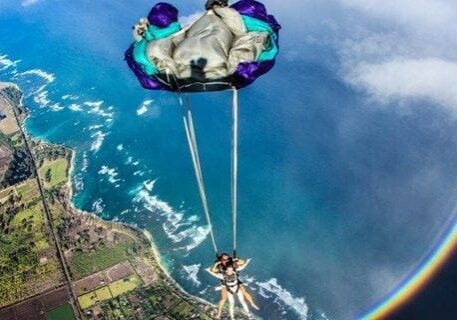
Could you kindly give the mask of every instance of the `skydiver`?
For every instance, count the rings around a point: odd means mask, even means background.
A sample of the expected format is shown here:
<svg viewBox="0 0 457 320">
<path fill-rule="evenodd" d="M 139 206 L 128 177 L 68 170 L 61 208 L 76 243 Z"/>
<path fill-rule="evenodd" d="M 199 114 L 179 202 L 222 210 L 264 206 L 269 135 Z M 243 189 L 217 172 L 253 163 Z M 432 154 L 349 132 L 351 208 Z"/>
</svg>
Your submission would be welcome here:
<svg viewBox="0 0 457 320">
<path fill-rule="evenodd" d="M 227 264 L 224 273 L 219 273 L 213 272 L 211 268 L 206 269 L 210 274 L 222 281 L 223 288 L 225 288 L 227 297 L 229 301 L 229 308 L 230 318 L 233 320 L 235 319 L 234 315 L 235 305 L 235 295 L 237 296 L 245 312 L 249 319 L 253 319 L 252 315 L 247 304 L 246 303 L 244 293 L 241 287 L 241 282 L 238 275 L 237 270 L 240 271 L 246 267 L 250 260 L 247 260 L 245 264 L 241 267 L 235 268 L 235 265 L 231 264 Z M 221 319 L 221 308 L 219 308 L 218 313 L 215 319 Z"/>
<path fill-rule="evenodd" d="M 226 273 L 226 269 L 230 266 L 236 269 L 234 271 L 240 271 L 244 269 L 250 261 L 250 259 L 246 260 L 238 259 L 234 259 L 226 253 L 222 253 L 218 258 L 218 260 L 209 271 L 213 275 L 223 275 Z M 229 293 L 226 286 L 222 284 L 221 293 L 221 299 L 218 306 L 218 312 L 216 318 L 220 319 L 224 305 L 229 297 Z M 239 280 L 239 289 L 242 294 L 252 307 L 259 311 L 259 307 L 255 303 L 251 295 L 247 290 L 245 286 Z"/>
</svg>

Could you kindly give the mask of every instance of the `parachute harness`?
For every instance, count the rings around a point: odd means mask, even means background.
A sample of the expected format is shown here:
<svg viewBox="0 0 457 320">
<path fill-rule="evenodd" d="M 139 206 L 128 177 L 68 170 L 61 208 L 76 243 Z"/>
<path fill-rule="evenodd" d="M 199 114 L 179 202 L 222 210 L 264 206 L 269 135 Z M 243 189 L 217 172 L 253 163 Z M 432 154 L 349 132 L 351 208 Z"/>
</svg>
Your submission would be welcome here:
<svg viewBox="0 0 457 320">
<path fill-rule="evenodd" d="M 210 235 L 214 251 L 218 256 L 218 250 L 215 238 L 208 202 L 207 195 L 202 172 L 195 130 L 192 115 L 189 95 L 187 93 L 185 98 L 186 100 L 184 104 L 182 93 L 178 91 L 178 101 L 182 113 L 184 126 L 197 182 L 202 205 L 210 232 Z M 232 87 L 233 96 L 232 105 L 232 113 L 233 123 L 232 127 L 231 160 L 231 198 L 233 234 L 233 246 L 234 258 L 236 258 L 237 242 L 237 227 L 238 187 L 238 91 L 236 87 Z"/>
</svg>

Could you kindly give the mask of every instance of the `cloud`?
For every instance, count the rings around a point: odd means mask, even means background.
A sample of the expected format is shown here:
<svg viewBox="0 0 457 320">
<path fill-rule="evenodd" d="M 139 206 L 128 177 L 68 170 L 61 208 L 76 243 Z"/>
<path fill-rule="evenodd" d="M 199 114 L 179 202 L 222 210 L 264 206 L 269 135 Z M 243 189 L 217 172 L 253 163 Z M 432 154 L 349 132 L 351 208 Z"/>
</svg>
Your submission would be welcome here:
<svg viewBox="0 0 457 320">
<path fill-rule="evenodd" d="M 406 0 L 388 1 L 374 0 L 340 0 L 345 17 L 339 21 L 338 27 L 341 35 L 335 43 L 340 57 L 342 78 L 353 87 L 363 90 L 371 97 L 382 103 L 398 102 L 405 103 L 422 100 L 444 107 L 457 115 L 457 38 L 452 30 L 457 30 L 457 5 L 456 1 L 438 0 L 418 0 L 413 2 Z"/>
<path fill-rule="evenodd" d="M 447 26 L 446 24 L 454 25 L 457 23 L 455 19 L 457 15 L 457 9 L 454 1 L 432 0 L 417 0 L 413 1 L 407 0 L 341 0 L 345 6 L 357 9 L 377 18 L 388 20 L 397 24 L 395 25 L 409 27 L 426 26 L 427 28 L 440 29 Z"/>
<path fill-rule="evenodd" d="M 366 91 L 373 97 L 382 102 L 388 103 L 397 100 L 410 99 L 408 100 L 424 99 L 441 105 L 447 107 L 457 115 L 457 63 L 434 58 L 418 59 L 411 59 L 397 58 L 381 63 L 370 63 L 362 62 L 356 65 L 354 69 L 347 74 L 345 78 L 349 83 Z"/>
</svg>

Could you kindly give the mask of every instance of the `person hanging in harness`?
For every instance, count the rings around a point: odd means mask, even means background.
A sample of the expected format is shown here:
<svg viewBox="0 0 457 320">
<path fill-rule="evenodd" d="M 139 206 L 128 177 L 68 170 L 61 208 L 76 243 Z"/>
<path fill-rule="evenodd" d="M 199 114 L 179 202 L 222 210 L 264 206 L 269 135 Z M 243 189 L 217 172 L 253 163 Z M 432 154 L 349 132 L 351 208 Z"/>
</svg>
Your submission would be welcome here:
<svg viewBox="0 0 457 320">
<path fill-rule="evenodd" d="M 213 276 L 221 280 L 222 286 L 222 290 L 225 290 L 226 294 L 226 298 L 229 302 L 229 312 L 231 320 L 235 320 L 235 297 L 236 295 L 245 312 L 249 319 L 254 319 L 245 300 L 244 290 L 242 288 L 242 284 L 239 278 L 238 271 L 241 271 L 249 264 L 250 260 L 249 258 L 242 266 L 236 268 L 236 262 L 226 264 L 225 269 L 223 273 L 213 272 L 212 268 L 205 269 Z M 215 319 L 221 319 L 222 309 L 225 303 L 225 302 L 219 304 L 219 309 Z M 224 298 L 222 296 L 221 303 Z"/>
<path fill-rule="evenodd" d="M 219 256 L 217 261 L 212 267 L 207 269 L 212 275 L 219 279 L 227 274 L 227 270 L 229 267 L 235 269 L 235 272 L 241 271 L 249 264 L 250 260 L 234 259 L 227 254 L 228 253 L 224 253 Z M 220 319 L 224 306 L 227 300 L 230 299 L 230 292 L 224 284 L 222 279 L 221 295 L 221 299 L 218 306 L 218 312 L 216 318 Z M 251 295 L 243 284 L 242 284 L 237 275 L 238 281 L 238 289 L 241 294 L 244 301 L 248 301 L 251 306 L 257 310 L 259 310 L 259 308 L 255 303 Z"/>
</svg>

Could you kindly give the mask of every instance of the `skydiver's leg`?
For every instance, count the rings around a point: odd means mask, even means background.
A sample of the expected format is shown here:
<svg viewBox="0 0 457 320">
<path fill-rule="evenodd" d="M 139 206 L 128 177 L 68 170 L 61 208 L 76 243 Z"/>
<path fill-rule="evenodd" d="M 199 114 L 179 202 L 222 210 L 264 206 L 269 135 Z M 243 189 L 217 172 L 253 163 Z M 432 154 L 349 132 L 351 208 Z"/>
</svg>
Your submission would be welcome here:
<svg viewBox="0 0 457 320">
<path fill-rule="evenodd" d="M 216 318 L 217 319 L 221 319 L 223 309 L 226 302 L 228 298 L 228 292 L 226 287 L 224 286 L 222 286 L 221 293 L 221 299 L 218 306 L 218 312 Z"/>
<path fill-rule="evenodd" d="M 231 320 L 235 320 L 235 315 L 234 317 L 235 311 L 235 302 L 234 295 L 231 293 L 229 293 L 228 296 L 229 304 L 229 308 L 230 316 Z"/>
<path fill-rule="evenodd" d="M 245 300 L 249 302 L 249 303 L 254 309 L 258 310 L 260 309 L 255 303 L 252 297 L 252 296 L 244 285 L 240 285 L 240 289 L 243 293 Z"/>
<path fill-rule="evenodd" d="M 238 298 L 245 312 L 248 317 L 251 317 L 251 313 L 246 302 L 244 298 L 244 295 L 242 290 L 239 290 L 237 293 Z"/>
</svg>

